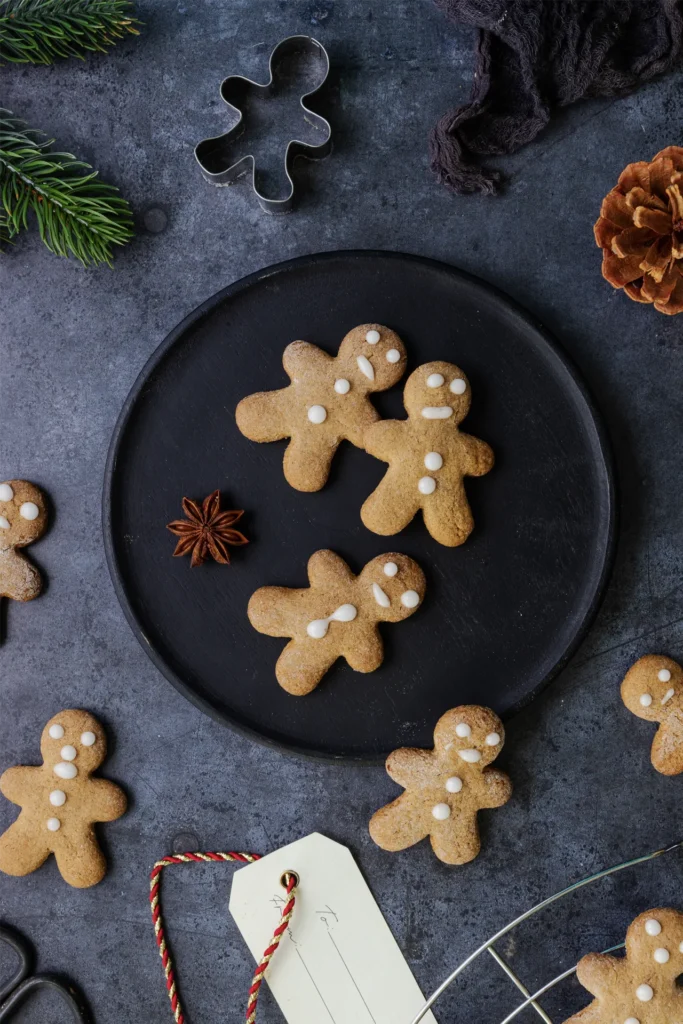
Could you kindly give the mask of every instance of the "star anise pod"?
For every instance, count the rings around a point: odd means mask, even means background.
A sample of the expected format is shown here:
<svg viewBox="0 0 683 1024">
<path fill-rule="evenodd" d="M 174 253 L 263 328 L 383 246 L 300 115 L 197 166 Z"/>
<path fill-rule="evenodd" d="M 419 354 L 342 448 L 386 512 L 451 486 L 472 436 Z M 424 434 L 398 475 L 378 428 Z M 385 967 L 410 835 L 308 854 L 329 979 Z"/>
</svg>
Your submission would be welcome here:
<svg viewBox="0 0 683 1024">
<path fill-rule="evenodd" d="M 200 504 L 186 497 L 182 498 L 182 508 L 187 518 L 173 521 L 166 527 L 179 538 L 173 553 L 174 557 L 191 553 L 191 568 L 203 564 L 209 554 L 219 563 L 229 564 L 230 560 L 228 546 L 239 546 L 247 544 L 248 540 L 240 531 L 231 528 L 244 514 L 243 510 L 220 511 L 220 491 L 216 490 Z"/>
</svg>

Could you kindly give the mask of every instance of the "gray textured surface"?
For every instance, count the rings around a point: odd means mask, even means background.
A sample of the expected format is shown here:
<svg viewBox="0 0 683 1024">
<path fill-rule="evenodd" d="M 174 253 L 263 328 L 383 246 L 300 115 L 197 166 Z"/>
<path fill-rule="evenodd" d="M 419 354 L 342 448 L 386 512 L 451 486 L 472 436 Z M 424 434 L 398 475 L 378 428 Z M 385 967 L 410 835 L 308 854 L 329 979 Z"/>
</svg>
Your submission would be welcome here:
<svg viewBox="0 0 683 1024">
<path fill-rule="evenodd" d="M 433 183 L 427 165 L 425 137 L 434 119 L 468 92 L 472 36 L 448 26 L 427 0 L 400 3 L 219 0 L 193 5 L 161 0 L 140 5 L 145 31 L 108 57 L 41 68 L 0 69 L 0 101 L 100 168 L 134 204 L 141 234 L 116 260 L 115 270 L 85 270 L 49 255 L 32 231 L 0 262 L 0 478 L 28 477 L 47 489 L 56 507 L 51 530 L 32 552 L 50 581 L 39 602 L 10 608 L 1 669 L 0 768 L 36 759 L 42 724 L 61 707 L 85 706 L 105 720 L 113 740 L 106 773 L 126 787 L 132 801 L 129 815 L 105 830 L 111 871 L 91 892 L 70 890 L 51 863 L 25 880 L 0 876 L 0 918 L 21 927 L 37 945 L 41 969 L 68 969 L 88 993 L 97 1024 L 170 1019 L 147 907 L 147 871 L 180 832 L 193 833 L 201 847 L 268 851 L 316 828 L 351 846 L 422 987 L 429 991 L 472 946 L 524 907 L 590 870 L 651 849 L 683 833 L 680 817 L 683 780 L 660 777 L 649 767 L 650 726 L 631 717 L 618 700 L 618 682 L 634 658 L 652 650 L 683 656 L 681 572 L 680 322 L 629 302 L 602 281 L 590 230 L 603 196 L 624 164 L 678 141 L 675 117 L 683 76 L 671 76 L 624 100 L 585 104 L 560 117 L 538 142 L 505 164 L 515 175 L 502 199 L 455 199 Z M 180 318 L 225 284 L 272 262 L 312 251 L 347 247 L 398 248 L 450 261 L 500 286 L 544 320 L 579 363 L 597 397 L 615 443 L 622 487 L 623 521 L 617 568 L 600 619 L 571 665 L 536 703 L 511 723 L 502 762 L 517 784 L 512 802 L 483 819 L 485 850 L 472 866 L 447 871 L 424 845 L 393 857 L 374 848 L 365 830 L 369 814 L 397 791 L 380 769 L 348 769 L 299 763 L 241 739 L 192 708 L 155 670 L 125 624 L 107 574 L 100 530 L 100 492 L 107 445 L 119 409 L 143 362 Z M 335 155 L 306 174 L 313 187 L 295 215 L 269 220 L 244 186 L 227 193 L 204 185 L 193 162 L 192 145 L 224 123 L 217 96 L 218 82 L 229 71 L 261 76 L 273 43 L 292 32 L 313 32 L 330 48 L 333 66 L 330 113 L 337 141 Z M 186 998 L 195 1021 L 240 1021 L 251 964 L 226 910 L 229 869 L 199 869 L 168 879 L 167 908 Z M 649 905 L 680 899 L 680 859 L 673 859 L 603 884 L 521 933 L 506 951 L 531 986 L 583 952 L 618 942 L 628 921 Z M 443 1000 L 439 1020 L 496 1020 L 513 1005 L 514 989 L 504 978 L 491 985 L 481 966 Z M 547 1004 L 556 1022 L 581 1005 L 584 997 L 571 983 Z M 144 230 L 144 213 L 163 208 L 169 224 L 160 234 Z M 45 1022 L 48 1009 L 37 1003 L 18 1019 Z M 1 801 L 0 827 L 13 820 L 14 807 Z M 271 1004 L 263 1021 L 279 1019 Z"/>
</svg>

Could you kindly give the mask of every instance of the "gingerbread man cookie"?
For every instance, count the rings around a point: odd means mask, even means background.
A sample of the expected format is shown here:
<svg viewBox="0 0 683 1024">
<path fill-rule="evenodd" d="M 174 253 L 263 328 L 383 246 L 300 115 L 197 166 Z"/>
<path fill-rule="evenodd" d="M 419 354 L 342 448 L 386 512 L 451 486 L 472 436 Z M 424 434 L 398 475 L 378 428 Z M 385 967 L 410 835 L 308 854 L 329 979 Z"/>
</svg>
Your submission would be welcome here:
<svg viewBox="0 0 683 1024">
<path fill-rule="evenodd" d="M 393 535 L 404 529 L 421 508 L 427 529 L 438 543 L 451 547 L 463 544 L 474 526 L 463 483 L 464 476 L 480 476 L 489 472 L 494 462 L 493 452 L 485 442 L 461 432 L 457 427 L 469 410 L 471 399 L 470 386 L 462 371 L 452 363 L 432 362 L 421 366 L 407 379 L 404 394 L 404 405 L 408 414 L 408 420 L 387 420 L 371 425 L 365 432 L 365 448 L 371 455 L 388 463 L 390 467 L 379 485 L 362 506 L 361 518 L 367 528 L 380 535 Z"/>
<path fill-rule="evenodd" d="M 313 492 L 321 489 L 327 481 L 333 456 L 343 438 L 360 448 L 364 447 L 364 432 L 369 425 L 380 419 L 379 414 L 368 397 L 370 393 L 386 390 L 399 381 L 405 371 L 406 355 L 402 341 L 394 332 L 379 324 L 364 324 L 353 329 L 344 338 L 335 358 L 309 342 L 295 341 L 286 347 L 283 357 L 283 365 L 292 382 L 285 389 L 254 394 L 242 400 L 237 407 L 236 420 L 239 430 L 252 441 L 267 442 L 291 438 L 284 457 L 284 474 L 290 485 L 300 491 Z"/>
<path fill-rule="evenodd" d="M 353 670 L 365 673 L 372 672 L 380 666 L 384 656 L 383 643 L 378 627 L 380 622 L 397 622 L 409 617 L 421 605 L 426 586 L 424 575 L 418 564 L 404 554 L 392 553 L 376 557 L 356 577 L 341 557 L 329 550 L 319 550 L 308 561 L 309 588 L 264 587 L 253 593 L 248 606 L 248 616 L 255 629 L 270 636 L 291 638 L 276 664 L 276 676 L 281 686 L 289 693 L 298 696 L 310 693 L 338 658 L 343 656 Z"/>
<path fill-rule="evenodd" d="M 662 655 L 648 655 L 639 659 L 628 672 L 621 685 L 621 696 L 626 707 L 637 716 L 660 725 L 652 744 L 651 761 L 656 770 L 665 775 L 672 776 L 683 772 L 683 670 L 677 662 Z"/>
<path fill-rule="evenodd" d="M 90 777 L 106 756 L 106 740 L 103 728 L 93 716 L 82 710 L 65 710 L 53 717 L 46 725 L 41 738 L 42 765 L 38 767 L 17 766 L 6 770 L 0 778 L 0 793 L 22 808 L 18 818 L 0 838 L 0 871 L 10 875 L 23 876 L 39 868 L 50 854 L 54 852 L 60 873 L 66 882 L 75 887 L 82 888 L 94 885 L 102 879 L 106 871 L 106 862 L 97 842 L 93 823 L 116 820 L 125 812 L 127 802 L 123 791 L 110 781 Z"/>
<path fill-rule="evenodd" d="M 19 601 L 30 601 L 37 597 L 42 589 L 42 579 L 39 571 L 19 549 L 27 546 L 40 538 L 47 528 L 47 510 L 45 497 L 38 487 L 24 480 L 12 480 L 0 484 L 0 596 Z"/>
<path fill-rule="evenodd" d="M 382 849 L 393 852 L 408 848 L 429 836 L 434 853 L 443 863 L 464 864 L 476 858 L 481 846 L 476 815 L 480 809 L 500 807 L 511 798 L 512 785 L 507 775 L 488 766 L 499 754 L 505 741 L 502 721 L 489 708 L 467 704 L 446 712 L 437 723 L 434 733 L 434 750 L 401 748 L 389 755 L 386 764 L 387 774 L 406 791 L 373 815 L 369 827 L 371 837 Z"/>
<path fill-rule="evenodd" d="M 567 1020 L 564 1024 L 676 1024 L 683 1019 L 683 990 L 677 984 L 677 979 L 683 972 L 683 914 L 673 909 L 657 908 L 639 915 L 628 928 L 625 944 L 626 956 L 618 958 L 608 954 L 591 953 L 581 959 L 577 968 L 578 981 L 596 998 L 590 1005 Z"/>
</svg>

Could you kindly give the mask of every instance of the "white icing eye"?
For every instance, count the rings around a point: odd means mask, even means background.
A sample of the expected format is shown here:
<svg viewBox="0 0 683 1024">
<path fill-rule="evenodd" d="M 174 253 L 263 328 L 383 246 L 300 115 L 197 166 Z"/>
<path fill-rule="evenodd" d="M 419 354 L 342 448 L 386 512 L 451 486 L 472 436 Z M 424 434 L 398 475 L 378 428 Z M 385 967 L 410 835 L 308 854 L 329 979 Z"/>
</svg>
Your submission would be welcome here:
<svg viewBox="0 0 683 1024">
<path fill-rule="evenodd" d="M 398 572 L 398 565 L 394 562 L 388 562 L 384 564 L 383 570 L 386 576 L 391 577 L 395 577 Z"/>
<path fill-rule="evenodd" d="M 6 517 L 0 515 L 0 528 L 4 529 L 8 529 L 10 528 L 10 524 Z"/>
<path fill-rule="evenodd" d="M 65 745 L 61 750 L 61 757 L 66 761 L 73 761 L 77 756 L 77 751 L 75 747 L 71 745 Z"/>
<path fill-rule="evenodd" d="M 0 485 L 0 501 L 4 502 L 8 502 L 12 500 L 14 496 L 14 492 L 11 486 L 5 482 Z"/>
<path fill-rule="evenodd" d="M 642 694 L 639 700 L 641 706 L 645 707 L 649 707 L 652 703 L 652 696 L 648 694 Z"/>
<path fill-rule="evenodd" d="M 372 589 L 373 595 L 377 603 L 384 608 L 389 608 L 391 603 L 389 598 L 379 585 L 376 583 L 372 583 Z"/>
<path fill-rule="evenodd" d="M 72 779 L 76 777 L 78 773 L 78 769 L 73 763 L 67 762 L 59 762 L 53 767 L 54 774 L 63 779 Z"/>
<path fill-rule="evenodd" d="M 20 507 L 19 511 L 22 518 L 31 521 L 36 519 L 40 513 L 38 506 L 32 502 L 25 502 Z"/>
<path fill-rule="evenodd" d="M 463 786 L 462 780 L 458 776 L 454 776 L 447 779 L 445 786 L 446 790 L 450 793 L 457 793 L 462 790 Z"/>
<path fill-rule="evenodd" d="M 81 734 L 80 740 L 83 745 L 88 747 L 94 745 L 96 741 L 96 735 L 91 731 L 87 731 Z"/>
<path fill-rule="evenodd" d="M 496 732 L 490 732 L 486 737 L 485 743 L 489 746 L 497 746 L 500 742 L 500 735 Z"/>
<path fill-rule="evenodd" d="M 436 488 L 436 482 L 433 478 L 425 476 L 418 481 L 418 489 L 421 494 L 428 495 L 434 492 Z"/>
<path fill-rule="evenodd" d="M 455 729 L 456 735 L 460 738 L 469 738 L 471 735 L 471 727 L 466 723 L 462 722 L 457 724 Z"/>
<path fill-rule="evenodd" d="M 640 1002 L 648 1002 L 652 1000 L 654 993 L 652 987 L 646 984 L 641 984 L 636 990 L 636 996 Z"/>
<path fill-rule="evenodd" d="M 371 363 L 365 356 L 361 355 L 357 357 L 357 365 L 360 370 L 369 380 L 374 381 L 375 374 Z"/>
<path fill-rule="evenodd" d="M 661 700 L 662 705 L 666 703 L 674 696 L 675 691 L 673 688 L 669 688 Z"/>
<path fill-rule="evenodd" d="M 408 590 L 401 595 L 401 603 L 407 608 L 411 609 L 417 607 L 420 601 L 419 594 L 413 590 Z"/>
<path fill-rule="evenodd" d="M 377 344 L 380 340 L 380 334 L 377 330 L 373 329 L 367 332 L 365 338 L 366 342 L 372 345 Z"/>
<path fill-rule="evenodd" d="M 646 934 L 652 937 L 658 936 L 662 932 L 662 927 L 659 921 L 655 919 L 648 919 L 645 923 L 645 930 Z"/>
<path fill-rule="evenodd" d="M 401 356 L 399 350 L 393 348 L 388 350 L 386 354 L 386 359 L 389 363 L 394 364 L 400 360 Z"/>
<path fill-rule="evenodd" d="M 451 813 L 449 805 L 444 803 L 439 803 L 432 808 L 432 814 L 435 819 L 441 821 L 447 820 L 450 816 Z"/>
<path fill-rule="evenodd" d="M 430 452 L 425 455 L 424 464 L 427 469 L 433 471 L 437 471 L 443 467 L 443 458 L 438 452 Z"/>
<path fill-rule="evenodd" d="M 46 823 L 47 829 L 52 832 L 55 832 L 59 830 L 61 826 L 61 821 L 57 818 L 53 817 L 48 819 Z"/>
<path fill-rule="evenodd" d="M 460 378 L 456 378 L 451 382 L 450 387 L 450 391 L 455 394 L 459 395 L 464 393 L 466 389 L 466 383 L 464 379 Z"/>
<path fill-rule="evenodd" d="M 348 393 L 350 389 L 350 382 L 347 380 L 342 378 L 336 380 L 334 385 L 334 389 L 337 394 L 343 395 Z"/>
<path fill-rule="evenodd" d="M 308 410 L 307 415 L 310 422 L 314 424 L 321 424 L 327 419 L 327 411 L 322 405 L 313 405 Z"/>
<path fill-rule="evenodd" d="M 665 964 L 669 961 L 670 957 L 670 953 L 666 948 L 660 947 L 655 950 L 653 956 L 655 961 L 659 964 Z"/>
<path fill-rule="evenodd" d="M 61 806 L 65 803 L 66 799 L 66 794 L 61 790 L 55 790 L 50 793 L 49 798 L 50 804 L 57 807 Z"/>
<path fill-rule="evenodd" d="M 59 739 L 63 738 L 64 734 L 64 728 L 59 724 L 54 724 L 50 726 L 48 733 L 51 739 Z"/>
<path fill-rule="evenodd" d="M 427 386 L 431 388 L 436 388 L 442 386 L 444 383 L 444 377 L 438 373 L 434 373 L 429 375 L 426 381 Z"/>
<path fill-rule="evenodd" d="M 459 750 L 458 753 L 461 759 L 468 763 L 476 763 L 481 760 L 481 752 L 475 749 L 465 749 L 463 750 Z"/>
<path fill-rule="evenodd" d="M 658 673 L 658 679 L 663 682 L 669 682 L 671 678 L 671 672 L 667 669 L 661 669 Z"/>
</svg>

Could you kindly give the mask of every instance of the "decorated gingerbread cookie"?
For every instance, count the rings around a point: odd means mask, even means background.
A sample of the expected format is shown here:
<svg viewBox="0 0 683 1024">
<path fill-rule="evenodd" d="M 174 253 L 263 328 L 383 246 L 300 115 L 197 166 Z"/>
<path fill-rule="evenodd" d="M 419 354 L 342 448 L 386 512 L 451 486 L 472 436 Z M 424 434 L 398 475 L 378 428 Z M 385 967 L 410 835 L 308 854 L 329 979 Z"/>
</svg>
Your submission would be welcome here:
<svg viewBox="0 0 683 1024">
<path fill-rule="evenodd" d="M 485 442 L 461 432 L 458 426 L 469 410 L 471 398 L 470 386 L 462 371 L 452 363 L 432 362 L 421 366 L 410 375 L 405 386 L 404 401 L 408 420 L 387 420 L 374 424 L 367 429 L 364 438 L 366 451 L 390 465 L 379 485 L 362 506 L 361 517 L 367 528 L 380 535 L 393 535 L 404 529 L 421 508 L 427 529 L 437 542 L 450 547 L 460 545 L 467 539 L 474 525 L 463 482 L 465 476 L 480 476 L 489 472 L 494 462 L 493 452 Z"/>
<path fill-rule="evenodd" d="M 38 540 L 47 528 L 47 510 L 45 497 L 38 487 L 24 480 L 12 480 L 0 484 L 0 596 L 19 601 L 30 601 L 39 595 L 42 589 L 42 579 L 39 571 L 20 549 Z"/>
<path fill-rule="evenodd" d="M 662 655 L 648 655 L 639 659 L 628 672 L 621 685 L 621 695 L 624 703 L 629 710 L 639 717 L 660 725 L 652 744 L 651 761 L 656 770 L 665 775 L 676 775 L 683 772 L 683 670 L 677 662 Z"/>
<path fill-rule="evenodd" d="M 39 767 L 20 766 L 8 768 L 0 778 L 0 790 L 5 797 L 22 808 L 18 818 L 0 838 L 0 871 L 10 875 L 23 876 L 39 868 L 50 854 L 54 853 L 61 876 L 72 886 L 82 888 L 94 885 L 102 879 L 106 871 L 106 862 L 97 842 L 93 823 L 116 820 L 126 810 L 126 796 L 113 782 L 91 777 L 106 756 L 106 740 L 103 728 L 93 716 L 82 710 L 67 710 L 59 713 L 47 723 L 41 737 L 43 764 Z"/>
<path fill-rule="evenodd" d="M 248 606 L 249 619 L 256 630 L 270 636 L 291 638 L 275 665 L 278 683 L 289 693 L 298 696 L 311 692 L 338 658 L 344 657 L 353 670 L 365 673 L 375 671 L 383 661 L 383 644 L 378 625 L 383 622 L 398 622 L 411 616 L 422 602 L 427 584 L 419 564 L 403 554 L 392 553 L 376 557 L 356 577 L 341 557 L 327 549 L 313 554 L 308 563 L 309 587 L 302 589 L 268 586 L 253 593 Z"/>
<path fill-rule="evenodd" d="M 504 729 L 501 720 L 488 708 L 467 704 L 446 712 L 437 723 L 434 733 L 434 750 L 401 748 L 389 755 L 386 764 L 387 774 L 406 791 L 373 815 L 369 827 L 371 837 L 382 849 L 393 852 L 412 846 L 429 836 L 435 855 L 446 864 L 464 864 L 476 858 L 481 847 L 476 815 L 481 809 L 500 807 L 508 801 L 513 790 L 508 775 L 487 766 L 500 754 L 504 741 Z"/>
<path fill-rule="evenodd" d="M 365 429 L 381 417 L 369 399 L 370 394 L 388 389 L 400 380 L 406 368 L 406 353 L 401 339 L 392 330 L 377 324 L 364 324 L 353 329 L 344 338 L 335 358 L 309 342 L 295 341 L 286 347 L 282 363 L 291 381 L 289 386 L 280 390 L 254 394 L 242 400 L 237 407 L 236 420 L 239 430 L 252 441 L 267 442 L 291 438 L 284 457 L 284 474 L 291 486 L 300 491 L 313 492 L 321 489 L 327 480 L 333 457 L 341 441 L 345 439 L 363 449 Z"/>
<path fill-rule="evenodd" d="M 677 983 L 677 979 L 683 972 L 683 914 L 676 910 L 659 908 L 640 914 L 628 928 L 625 944 L 627 953 L 623 958 L 605 954 L 591 953 L 581 959 L 577 968 L 578 981 L 596 998 L 590 1005 L 567 1020 L 564 1024 L 676 1024 L 683 1019 L 683 990 Z"/>
</svg>

